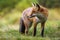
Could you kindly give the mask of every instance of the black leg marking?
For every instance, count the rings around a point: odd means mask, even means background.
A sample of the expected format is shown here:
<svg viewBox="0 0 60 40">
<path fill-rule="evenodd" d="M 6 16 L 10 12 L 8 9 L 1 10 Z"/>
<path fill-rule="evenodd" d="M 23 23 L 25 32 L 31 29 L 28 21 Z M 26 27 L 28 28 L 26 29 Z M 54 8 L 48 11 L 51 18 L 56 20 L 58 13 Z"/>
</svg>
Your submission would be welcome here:
<svg viewBox="0 0 60 40">
<path fill-rule="evenodd" d="M 44 37 L 44 27 L 43 27 L 41 32 L 41 36 Z"/>
<path fill-rule="evenodd" d="M 45 22 L 41 23 L 41 36 L 44 37 L 44 30 Z"/>
<path fill-rule="evenodd" d="M 37 35 L 36 34 L 36 28 L 34 28 L 34 32 L 33 36 Z"/>
</svg>

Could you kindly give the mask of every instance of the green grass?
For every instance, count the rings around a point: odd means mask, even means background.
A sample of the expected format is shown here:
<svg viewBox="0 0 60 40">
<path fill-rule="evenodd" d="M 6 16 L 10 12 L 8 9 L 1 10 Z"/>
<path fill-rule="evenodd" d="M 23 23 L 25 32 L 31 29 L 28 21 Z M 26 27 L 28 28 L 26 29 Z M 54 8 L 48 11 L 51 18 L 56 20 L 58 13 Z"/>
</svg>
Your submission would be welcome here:
<svg viewBox="0 0 60 40">
<path fill-rule="evenodd" d="M 4 32 L 0 31 L 0 40 L 14 40 L 21 39 L 20 33 L 16 30 L 9 30 L 11 31 L 6 31 Z"/>
<path fill-rule="evenodd" d="M 15 25 L 11 26 L 11 24 L 9 28 L 9 26 L 5 26 L 0 28 L 0 40 L 59 40 L 60 38 L 60 24 L 59 26 L 60 22 L 60 21 L 47 21 L 45 26 L 44 37 L 41 37 L 40 32 L 41 28 L 40 24 L 38 24 L 37 29 L 37 33 L 35 37 L 32 36 L 33 28 L 33 26 L 30 28 L 29 33 L 28 35 L 23 35 L 19 33 L 19 26 L 17 25 L 18 26 Z M 14 27 L 13 28 L 13 26 L 14 26 Z"/>
</svg>

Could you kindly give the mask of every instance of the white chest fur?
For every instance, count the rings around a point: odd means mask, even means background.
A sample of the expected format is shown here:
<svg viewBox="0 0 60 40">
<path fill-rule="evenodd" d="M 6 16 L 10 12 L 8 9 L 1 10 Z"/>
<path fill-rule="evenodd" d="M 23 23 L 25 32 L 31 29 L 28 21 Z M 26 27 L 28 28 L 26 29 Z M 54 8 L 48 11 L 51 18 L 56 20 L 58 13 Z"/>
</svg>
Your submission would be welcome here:
<svg viewBox="0 0 60 40">
<path fill-rule="evenodd" d="M 36 18 L 35 16 L 36 22 L 40 22 L 40 20 L 37 16 Z"/>
</svg>

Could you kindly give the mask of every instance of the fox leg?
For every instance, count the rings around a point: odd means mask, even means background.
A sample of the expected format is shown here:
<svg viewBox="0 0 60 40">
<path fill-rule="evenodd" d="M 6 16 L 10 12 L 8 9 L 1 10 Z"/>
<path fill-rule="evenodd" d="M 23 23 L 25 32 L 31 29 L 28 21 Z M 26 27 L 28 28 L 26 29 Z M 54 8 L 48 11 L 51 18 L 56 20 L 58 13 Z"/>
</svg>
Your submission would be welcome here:
<svg viewBox="0 0 60 40">
<path fill-rule="evenodd" d="M 37 24 L 36 19 L 33 20 L 33 24 L 34 30 L 33 28 L 34 32 L 33 30 L 33 36 L 37 35 L 36 34 L 36 29 L 38 22 Z"/>
<path fill-rule="evenodd" d="M 24 21 L 25 29 L 25 35 L 29 34 L 28 33 L 29 26 L 29 22 L 26 17 Z"/>
<path fill-rule="evenodd" d="M 37 35 L 36 34 L 36 28 L 37 24 L 35 23 L 33 24 L 34 26 L 33 36 Z"/>
<path fill-rule="evenodd" d="M 41 36 L 44 37 L 44 30 L 45 22 L 41 23 Z"/>
<path fill-rule="evenodd" d="M 29 29 L 27 24 L 25 22 L 25 35 L 29 34 L 28 33 L 28 29 Z"/>
</svg>

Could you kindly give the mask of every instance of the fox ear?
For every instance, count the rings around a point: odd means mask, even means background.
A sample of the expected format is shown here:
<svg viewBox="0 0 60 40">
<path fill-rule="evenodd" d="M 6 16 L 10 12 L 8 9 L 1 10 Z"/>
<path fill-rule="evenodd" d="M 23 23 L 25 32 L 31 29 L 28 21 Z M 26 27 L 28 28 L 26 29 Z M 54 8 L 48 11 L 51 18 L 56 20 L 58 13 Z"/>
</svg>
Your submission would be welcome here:
<svg viewBox="0 0 60 40">
<path fill-rule="evenodd" d="M 36 2 L 36 7 L 40 8 L 40 5 L 37 3 Z"/>
<path fill-rule="evenodd" d="M 32 6 L 35 6 L 34 2 L 33 4 L 32 2 Z"/>
</svg>

